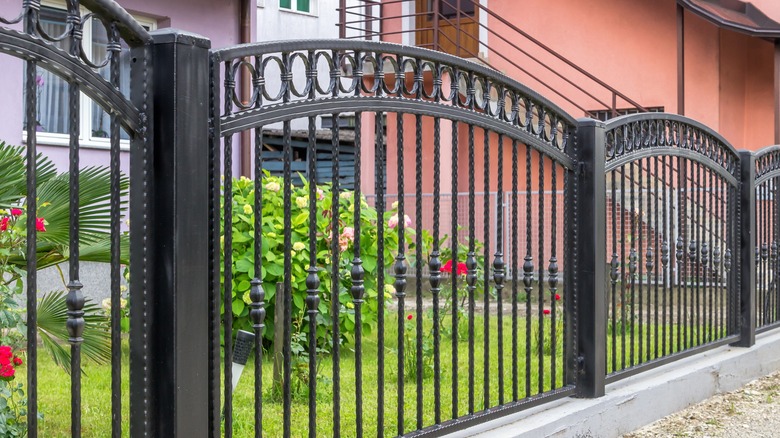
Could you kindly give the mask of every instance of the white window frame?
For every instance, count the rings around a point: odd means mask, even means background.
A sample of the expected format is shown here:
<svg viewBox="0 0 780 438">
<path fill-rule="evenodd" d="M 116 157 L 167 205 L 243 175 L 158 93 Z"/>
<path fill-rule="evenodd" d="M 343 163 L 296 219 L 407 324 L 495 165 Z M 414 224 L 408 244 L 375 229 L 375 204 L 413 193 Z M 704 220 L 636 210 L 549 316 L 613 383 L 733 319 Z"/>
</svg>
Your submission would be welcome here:
<svg viewBox="0 0 780 438">
<path fill-rule="evenodd" d="M 79 145 L 80 147 L 92 149 L 110 149 L 110 138 L 98 137 L 92 137 L 92 120 L 93 100 L 82 92 L 80 96 L 79 108 L 80 106 Z M 36 141 L 38 145 L 55 146 L 69 146 L 70 142 L 70 134 L 43 132 L 36 132 Z M 150 18 L 133 15 L 137 22 L 151 31 L 157 29 L 157 24 L 156 20 Z M 67 6 L 65 2 L 60 0 L 43 1 L 41 6 L 63 10 L 67 10 Z M 92 34 L 92 19 L 83 25 L 83 41 L 91 42 L 88 48 L 91 48 Z M 120 150 L 129 150 L 129 141 L 122 139 L 120 143 Z M 27 143 L 27 131 L 23 129 L 22 136 L 22 142 Z M 83 16 L 89 13 L 89 9 L 81 8 L 81 15 Z"/>
</svg>

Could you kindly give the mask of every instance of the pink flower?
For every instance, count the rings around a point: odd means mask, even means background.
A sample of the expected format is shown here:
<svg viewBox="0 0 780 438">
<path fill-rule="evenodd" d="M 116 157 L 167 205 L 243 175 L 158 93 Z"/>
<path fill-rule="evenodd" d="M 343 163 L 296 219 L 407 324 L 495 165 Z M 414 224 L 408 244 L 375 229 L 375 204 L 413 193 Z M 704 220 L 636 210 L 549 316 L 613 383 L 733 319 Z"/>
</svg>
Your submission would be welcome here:
<svg viewBox="0 0 780 438">
<path fill-rule="evenodd" d="M 44 222 L 44 218 L 36 218 L 36 230 L 40 232 L 46 232 L 45 224 Z"/>
<path fill-rule="evenodd" d="M 354 241 L 354 228 L 350 227 L 345 227 L 342 232 L 339 238 L 339 245 L 342 252 L 346 251 L 348 248 L 350 243 Z"/>
<path fill-rule="evenodd" d="M 23 214 L 23 209 L 13 208 L 9 210 L 12 216 L 19 216 Z"/>
<path fill-rule="evenodd" d="M 543 314 L 548 315 L 552 312 L 551 311 L 550 309 L 544 309 L 543 312 Z"/>
<path fill-rule="evenodd" d="M 10 217 L 2 217 L 4 218 L 0 219 L 0 231 L 5 231 L 7 230 L 9 225 Z"/>
<path fill-rule="evenodd" d="M 395 228 L 398 224 L 399 222 L 399 218 L 397 214 L 391 217 L 388 221 L 388 227 L 391 229 Z M 408 215 L 404 215 L 404 223 L 406 228 L 411 227 L 412 223 L 412 222 Z"/>
</svg>

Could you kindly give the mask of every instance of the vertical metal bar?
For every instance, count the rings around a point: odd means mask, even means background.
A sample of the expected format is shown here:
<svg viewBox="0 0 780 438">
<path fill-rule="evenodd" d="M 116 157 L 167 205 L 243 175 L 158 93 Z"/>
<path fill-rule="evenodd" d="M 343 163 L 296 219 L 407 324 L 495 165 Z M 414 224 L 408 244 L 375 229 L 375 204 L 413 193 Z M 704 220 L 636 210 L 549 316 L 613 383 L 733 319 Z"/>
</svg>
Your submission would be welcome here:
<svg viewBox="0 0 780 438">
<path fill-rule="evenodd" d="M 620 369 L 626 369 L 626 340 L 627 336 L 626 329 L 626 289 L 629 277 L 626 272 L 628 266 L 626 254 L 626 220 L 625 183 L 626 179 L 625 170 L 626 165 L 620 166 L 620 181 L 621 203 L 620 216 L 621 238 L 620 263 L 621 267 L 621 285 L 620 308 L 620 333 L 621 337 L 620 341 L 621 359 Z"/>
<path fill-rule="evenodd" d="M 440 0 L 432 0 L 433 4 L 432 6 L 433 11 L 431 11 L 433 16 L 433 21 L 432 25 L 433 29 L 433 44 L 434 50 L 442 51 L 439 41 L 440 40 L 439 36 L 440 28 L 439 20 L 440 16 Z"/>
<path fill-rule="evenodd" d="M 714 179 L 712 170 L 707 169 L 705 174 L 709 175 L 706 199 L 707 206 L 706 210 L 707 214 L 705 224 L 706 240 L 707 245 L 702 248 L 702 253 L 704 266 L 705 284 L 705 291 L 707 294 L 707 336 L 706 341 L 710 342 L 714 340 L 713 325 L 714 302 L 713 287 L 714 278 L 710 278 L 709 284 L 707 281 L 708 275 L 711 271 L 712 267 L 712 252 L 711 247 L 713 243 L 713 207 L 714 203 L 713 198 L 714 193 L 713 188 Z"/>
<path fill-rule="evenodd" d="M 532 254 L 532 241 L 531 237 L 532 233 L 532 200 L 531 193 L 532 185 L 531 172 L 532 154 L 530 146 L 526 144 L 525 150 L 526 154 L 525 170 L 526 178 L 525 204 L 526 208 L 526 254 L 524 258 L 523 271 L 523 278 L 524 288 L 526 295 L 525 317 L 526 321 L 525 358 L 525 397 L 531 397 L 532 331 L 532 306 L 533 274 L 534 268 Z"/>
<path fill-rule="evenodd" d="M 226 136 L 223 141 L 224 147 L 223 153 L 224 157 L 224 163 L 223 172 L 225 184 L 223 191 L 224 205 L 224 219 L 222 232 L 224 237 L 224 254 L 223 267 L 224 273 L 223 296 L 223 330 L 224 355 L 223 359 L 224 373 L 223 389 L 224 393 L 223 411 L 224 423 L 224 432 L 225 438 L 231 438 L 233 434 L 232 428 L 233 418 L 232 357 L 233 353 L 232 332 L 233 315 L 232 310 L 232 285 L 233 271 L 232 266 L 233 262 L 232 251 L 233 183 L 233 149 L 232 136 Z M 232 110 L 232 101 L 226 96 L 231 96 L 235 88 L 235 78 L 230 63 L 225 62 L 225 89 L 224 114 L 230 114 Z"/>
<path fill-rule="evenodd" d="M 422 276 L 423 272 L 422 233 L 422 166 L 422 116 L 418 113 L 415 117 L 416 137 L 416 151 L 415 204 L 416 208 L 415 213 L 416 224 L 415 267 L 416 305 L 416 356 L 416 417 L 417 429 L 422 429 L 423 415 L 423 329 L 422 321 L 423 313 L 422 287 L 423 283 Z"/>
<path fill-rule="evenodd" d="M 292 258 L 291 254 L 292 246 L 291 214 L 292 196 L 291 166 L 292 158 L 291 131 L 291 120 L 285 120 L 282 127 L 283 143 L 283 183 L 284 217 L 283 222 L 284 238 L 284 298 L 285 306 L 284 310 L 283 357 L 283 433 L 285 437 L 289 437 L 291 433 L 292 397 L 291 391 L 292 367 L 291 335 L 292 329 Z M 287 103 L 291 100 L 292 70 L 289 52 L 282 52 L 282 78 L 283 102 Z M 333 345 L 334 355 L 338 356 L 339 343 L 335 341 Z M 338 180 L 338 171 L 333 171 L 334 180 Z M 334 312 L 334 319 L 338 320 L 338 312 Z M 334 378 L 334 393 L 338 391 Z M 334 165 L 338 166 L 338 159 L 333 159 Z M 338 153 L 334 153 L 334 157 L 338 157 Z"/>
<path fill-rule="evenodd" d="M 659 218 L 659 170 L 658 172 L 659 157 L 653 158 L 654 168 L 652 176 L 654 184 L 654 190 L 653 194 L 654 200 L 654 248 L 660 254 L 661 250 Z M 659 358 L 659 333 L 660 329 L 659 316 L 659 271 L 661 263 L 656 259 L 654 263 L 655 269 L 654 276 L 654 347 L 653 358 Z"/>
<path fill-rule="evenodd" d="M 638 293 L 636 318 L 638 319 L 638 336 L 637 363 L 642 363 L 643 359 L 643 334 L 643 326 L 645 322 L 643 320 L 643 302 L 644 294 L 643 267 L 644 231 L 643 233 L 644 216 L 643 207 L 645 174 L 644 169 L 644 159 L 640 159 L 637 163 L 638 173 L 638 197 L 637 201 L 638 207 L 638 211 L 636 215 L 637 220 L 638 248 L 637 254 L 638 260 L 638 283 L 639 288 Z"/>
<path fill-rule="evenodd" d="M 490 257 L 489 250 L 491 242 L 490 239 L 490 171 L 490 133 L 486 128 L 483 133 L 483 148 L 484 160 L 483 175 L 484 179 L 483 210 L 483 282 L 483 408 L 487 409 L 490 405 L 490 328 L 489 324 L 490 308 Z M 489 95 L 487 95 L 485 100 L 489 100 Z"/>
<path fill-rule="evenodd" d="M 617 370 L 617 344 L 617 334 L 618 330 L 617 321 L 617 293 L 616 284 L 619 276 L 620 258 L 617 252 L 617 220 L 618 212 L 617 205 L 616 180 L 618 175 L 616 170 L 612 170 L 609 175 L 611 180 L 611 224 L 612 246 L 612 256 L 610 264 L 611 300 L 611 367 L 610 371 L 613 372 Z M 620 211 L 622 212 L 624 207 L 621 202 Z"/>
<path fill-rule="evenodd" d="M 538 324 L 539 328 L 538 335 L 538 393 L 544 393 L 544 354 L 545 320 L 545 312 L 544 305 L 545 301 L 544 274 L 544 186 L 544 174 L 545 158 L 544 154 L 539 153 L 538 174 L 539 191 L 538 210 L 538 258 L 539 262 L 538 271 Z"/>
<path fill-rule="evenodd" d="M 518 143 L 516 139 L 512 140 L 512 214 L 511 219 L 512 241 L 511 271 L 512 293 L 512 377 L 513 381 L 512 388 L 512 400 L 516 402 L 519 398 L 519 376 L 518 363 L 520 359 L 518 355 L 518 288 L 519 261 L 518 248 L 519 244 L 518 239 Z"/>
<path fill-rule="evenodd" d="M 317 388 L 317 345 L 316 322 L 320 300 L 319 295 L 320 282 L 317 264 L 317 204 L 319 200 L 317 182 L 317 162 L 316 117 L 310 116 L 308 120 L 308 149 L 307 153 L 308 163 L 308 213 L 309 265 L 306 281 L 307 292 L 306 303 L 309 326 L 308 340 L 309 394 L 308 405 L 309 415 L 308 420 L 309 438 L 315 438 L 317 426 L 316 404 Z M 309 99 L 316 99 L 316 60 L 314 51 L 310 50 L 307 55 L 308 63 Z M 359 132 L 356 132 L 356 155 L 360 148 Z M 359 229 L 356 224 L 355 233 L 357 243 L 360 239 Z M 259 181 L 262 168 L 258 166 L 255 171 Z M 255 254 L 260 259 L 258 255 L 262 248 L 256 245 Z M 262 189 L 261 185 L 256 185 L 256 193 Z M 359 173 L 359 167 L 356 162 L 355 170 Z M 260 148 L 256 148 L 256 154 L 260 154 Z M 356 304 L 356 319 L 359 312 Z M 360 179 L 355 177 L 356 185 Z M 358 325 L 356 320 L 356 339 Z M 338 156 L 334 156 L 334 160 L 338 160 Z M 359 201 L 355 208 L 359 209 Z M 333 178 L 339 178 L 334 173 Z M 261 212 L 257 211 L 256 217 Z M 258 227 L 263 226 L 259 222 Z"/>
<path fill-rule="evenodd" d="M 576 202 L 583 204 L 577 206 L 577 211 L 583 213 L 577 227 L 582 231 L 577 233 L 578 238 L 573 247 L 574 258 L 578 260 L 577 287 L 578 313 L 577 348 L 582 369 L 578 374 L 577 391 L 582 397 L 598 397 L 604 395 L 606 368 L 606 306 L 604 290 L 605 281 L 603 263 L 606 258 L 606 207 L 606 182 L 604 177 L 605 149 L 605 123 L 590 119 L 580 119 L 577 131 L 577 151 L 582 167 L 575 180 Z"/>
<path fill-rule="evenodd" d="M 468 364 L 469 378 L 468 413 L 472 414 L 475 412 L 474 399 L 475 372 L 474 359 L 474 334 L 475 304 L 474 295 L 477 276 L 476 270 L 475 245 L 475 177 L 474 126 L 470 124 L 468 128 L 469 192 L 468 196 L 469 198 L 469 251 L 467 255 L 467 287 L 469 299 L 469 314 L 468 329 L 469 337 Z M 468 93 L 473 96 L 473 92 Z"/>
<path fill-rule="evenodd" d="M 397 419 L 398 435 L 404 435 L 404 384 L 405 374 L 404 359 L 405 355 L 404 340 L 404 330 L 405 318 L 404 303 L 406 283 L 406 270 L 407 272 L 405 253 L 406 244 L 405 240 L 404 185 L 404 128 L 403 113 L 397 113 L 397 177 L 398 209 L 397 213 L 398 225 L 398 252 L 394 266 L 396 296 L 398 300 L 397 329 L 397 346 L 398 350 L 397 377 Z"/>
<path fill-rule="evenodd" d="M 67 286 L 68 292 L 65 299 L 68 310 L 67 326 L 71 348 L 71 437 L 81 437 L 81 348 L 84 325 L 84 298 L 82 290 L 83 286 L 79 279 L 80 184 L 79 145 L 80 129 L 80 85 L 71 81 L 68 85 L 69 129 L 69 246 L 68 252 L 69 278 Z M 78 0 L 68 1 L 68 13 L 67 20 L 72 26 L 72 36 L 70 42 L 70 54 L 75 57 L 79 57 L 83 29 Z M 38 212 L 30 211 L 28 217 L 35 216 Z"/>
<path fill-rule="evenodd" d="M 740 169 L 739 206 L 740 212 L 736 226 L 739 236 L 739 268 L 741 272 L 741 282 L 738 286 L 740 321 L 740 339 L 735 345 L 742 347 L 749 347 L 755 344 L 756 311 L 755 306 L 755 299 L 756 277 L 755 266 L 756 262 L 753 244 L 756 231 L 755 212 L 756 208 L 755 179 L 755 157 L 750 151 L 740 151 L 739 156 Z"/>
<path fill-rule="evenodd" d="M 266 314 L 265 305 L 265 293 L 262 283 L 262 241 L 263 237 L 262 228 L 263 215 L 262 211 L 263 201 L 263 175 L 262 171 L 263 165 L 262 147 L 263 143 L 263 128 L 258 126 L 255 130 L 255 141 L 254 186 L 255 190 L 254 213 L 254 264 L 255 274 L 250 283 L 250 295 L 251 305 L 250 316 L 252 320 L 255 337 L 254 354 L 254 434 L 255 438 L 261 438 L 263 430 L 262 382 L 263 378 L 263 338 Z M 317 289 L 320 278 L 315 275 L 316 284 L 311 284 L 311 270 L 310 275 L 307 279 L 307 287 L 309 291 L 307 298 L 307 304 L 311 305 L 309 298 L 312 289 Z M 310 356 L 310 362 L 314 362 L 314 356 Z M 310 320 L 314 318 L 310 314 Z"/>
<path fill-rule="evenodd" d="M 679 210 L 681 231 L 677 247 L 677 257 L 678 261 L 681 265 L 682 274 L 680 280 L 682 284 L 681 292 L 683 297 L 679 302 L 681 306 L 678 310 L 678 314 L 681 310 L 684 317 L 677 322 L 682 326 L 683 335 L 682 338 L 682 348 L 687 349 L 689 345 L 688 326 L 688 292 L 687 269 L 690 264 L 686 259 L 686 242 L 689 235 L 689 231 L 687 226 L 688 208 L 688 199 L 689 193 L 687 169 L 687 159 L 677 157 L 682 163 L 681 171 L 678 171 L 681 206 Z M 678 345 L 678 350 L 682 349 Z"/>
<path fill-rule="evenodd" d="M 376 207 L 378 220 L 377 229 L 377 273 L 377 287 L 378 309 L 385 309 L 385 224 L 384 220 L 385 212 L 385 168 L 386 156 L 384 132 L 384 112 L 376 112 L 375 117 L 375 179 Z M 385 373 L 385 359 L 384 346 L 385 342 L 384 311 L 378 311 L 377 315 L 378 321 L 378 343 L 377 354 L 378 360 L 377 415 L 377 431 L 380 436 L 384 433 Z"/>
<path fill-rule="evenodd" d="M 704 318 L 703 311 L 704 304 L 702 294 L 703 285 L 702 280 L 707 280 L 703 277 L 702 262 L 700 253 L 703 246 L 703 226 L 705 211 L 702 204 L 703 191 L 702 178 L 702 163 L 696 162 L 696 180 L 694 184 L 696 198 L 695 202 L 696 210 L 693 217 L 693 221 L 696 227 L 696 238 L 697 246 L 694 247 L 693 257 L 696 270 L 696 290 L 695 295 L 696 303 L 695 340 L 696 345 L 701 345 L 703 342 L 703 331 L 702 322 Z"/>
<path fill-rule="evenodd" d="M 36 83 L 37 63 L 28 59 L 25 64 L 25 105 L 27 125 L 26 166 L 26 184 L 27 194 L 26 205 L 27 211 L 26 228 L 27 232 L 26 249 L 27 270 L 26 275 L 27 363 L 27 393 L 28 403 L 27 430 L 29 438 L 37 438 L 38 431 L 37 344 L 37 243 L 36 212 L 38 211 L 37 194 L 37 117 L 38 100 Z M 25 11 L 24 26 L 25 34 L 34 35 L 37 24 L 39 3 L 31 2 Z"/>
<path fill-rule="evenodd" d="M 628 326 L 630 331 L 629 338 L 629 367 L 635 365 L 635 300 L 636 273 L 638 253 L 635 244 L 637 240 L 636 227 L 637 213 L 636 215 L 635 174 L 636 161 L 629 163 L 630 172 L 629 181 L 630 211 L 630 240 L 629 263 L 630 287 L 630 302 L 628 312 L 628 319 L 622 322 Z M 625 302 L 623 306 L 625 309 Z"/>
<path fill-rule="evenodd" d="M 339 39 L 346 39 L 346 0 L 339 0 L 338 12 L 339 16 L 339 20 L 338 24 L 339 30 Z"/>
<path fill-rule="evenodd" d="M 496 229 L 496 251 L 494 256 L 493 271 L 493 278 L 496 289 L 497 305 L 497 331 L 498 343 L 497 347 L 498 383 L 498 405 L 504 405 L 504 381 L 503 316 L 503 294 L 505 274 L 505 265 L 503 256 L 504 246 L 504 208 L 503 167 L 504 139 L 503 135 L 499 134 L 498 139 L 497 162 L 497 192 L 496 203 L 497 215 L 496 222 L 498 225 Z M 486 167 L 486 171 L 490 168 Z"/>
<path fill-rule="evenodd" d="M 362 317 L 361 310 L 363 302 L 364 289 L 364 273 L 363 262 L 361 258 L 361 206 L 362 202 L 361 187 L 362 114 L 363 112 L 355 112 L 355 153 L 354 157 L 355 179 L 353 196 L 354 224 L 354 239 L 353 243 L 354 255 L 351 273 L 352 284 L 351 289 L 355 313 L 355 361 L 356 435 L 359 438 L 363 436 L 363 411 L 362 346 Z M 309 379 L 316 379 L 313 374 Z M 339 177 L 334 172 L 334 178 Z M 311 235 L 317 234 L 312 230 Z M 313 213 L 311 217 L 316 217 Z"/>
<path fill-rule="evenodd" d="M 440 118 L 434 117 L 434 163 L 433 224 L 433 246 L 429 262 L 430 280 L 433 302 L 433 324 L 434 372 L 434 422 L 438 425 L 441 421 L 441 388 L 440 325 L 441 319 L 440 315 L 439 300 L 441 277 L 441 265 L 439 248 L 440 228 L 440 184 L 441 160 Z M 457 262 L 453 262 L 454 269 L 453 276 L 457 276 Z M 439 71 L 438 64 L 435 71 Z M 451 178 L 458 178 L 455 174 Z M 437 92 L 437 101 L 439 95 Z"/>
<path fill-rule="evenodd" d="M 551 362 L 550 366 L 551 374 L 551 384 L 550 389 L 556 389 L 557 353 L 557 302 L 560 296 L 557 294 L 558 276 L 558 266 L 556 254 L 557 232 L 557 164 L 551 160 L 551 218 L 550 225 L 551 251 L 548 268 L 548 278 L 549 294 L 551 305 Z"/>
<path fill-rule="evenodd" d="M 652 350 L 651 323 L 652 311 L 651 301 L 657 303 L 657 278 L 653 277 L 654 259 L 654 249 L 652 232 L 653 224 L 653 217 L 652 200 L 653 194 L 651 182 L 655 174 L 651 173 L 651 158 L 645 159 L 647 167 L 644 175 L 647 182 L 646 196 L 647 210 L 647 220 L 645 221 L 647 230 L 647 248 L 645 254 L 645 265 L 647 278 L 646 311 L 646 315 L 645 324 L 647 325 L 646 334 L 646 354 L 643 358 L 648 361 L 652 358 Z M 653 283 L 655 283 L 655 300 L 653 300 Z M 657 323 L 653 325 L 657 332 Z"/>
<path fill-rule="evenodd" d="M 459 397 L 459 386 L 458 371 L 459 367 L 458 356 L 459 331 L 458 324 L 458 317 L 460 310 L 458 291 L 458 280 L 460 275 L 457 270 L 460 261 L 458 249 L 459 244 L 458 215 L 458 184 L 459 174 L 458 170 L 459 134 L 458 129 L 459 123 L 456 121 L 452 121 L 452 146 L 451 158 L 452 176 L 452 188 L 451 193 L 452 203 L 451 244 L 453 271 L 451 276 L 452 286 L 451 292 L 452 306 L 452 418 L 456 419 L 459 415 L 458 403 Z"/>
<path fill-rule="evenodd" d="M 662 171 L 661 178 L 663 182 L 662 219 L 663 223 L 662 230 L 662 238 L 661 261 L 663 268 L 662 309 L 662 335 L 661 356 L 667 355 L 667 326 L 669 330 L 669 337 L 673 332 L 672 310 L 673 308 L 673 290 L 669 287 L 670 267 L 670 247 L 669 243 L 674 237 L 670 235 L 671 227 L 671 218 L 668 214 L 669 203 L 672 199 L 667 195 L 673 186 L 673 177 L 667 178 L 667 170 L 666 157 L 662 155 L 661 159 Z M 667 309 L 669 309 L 669 318 L 667 321 Z M 667 307 L 667 296 L 668 294 L 669 307 Z"/>
<path fill-rule="evenodd" d="M 121 176 L 120 165 L 120 128 L 118 116 L 113 112 L 110 116 L 110 246 L 110 294 L 111 306 L 110 310 L 111 330 L 111 348 L 112 438 L 119 438 L 122 434 L 122 395 L 121 378 L 122 356 L 121 333 L 121 279 L 120 204 L 120 180 Z M 119 42 L 119 35 L 116 23 L 112 23 L 106 27 L 108 35 L 108 43 L 107 48 L 110 58 L 109 72 L 111 85 L 116 89 L 120 89 L 120 58 L 121 46 Z"/>
<path fill-rule="evenodd" d="M 385 213 L 385 195 L 386 187 L 385 166 L 386 160 L 385 137 L 385 113 L 378 110 L 375 114 L 375 148 L 375 184 L 377 220 L 377 289 L 378 309 L 385 309 L 385 223 L 384 219 Z M 385 328 L 384 323 L 385 311 L 377 311 L 378 341 L 377 356 L 378 376 L 377 399 L 377 431 L 380 438 L 384 432 L 385 415 L 384 411 L 385 397 Z M 379 61 L 378 72 L 383 72 L 383 62 Z M 375 56 L 377 60 L 382 60 L 382 55 L 378 52 Z M 381 95 L 382 86 L 377 88 L 377 95 Z M 383 73 L 378 78 L 384 79 Z"/>
<path fill-rule="evenodd" d="M 220 156 L 222 139 L 218 127 L 212 122 L 221 116 L 220 101 L 220 70 L 221 64 L 212 57 L 209 57 L 209 114 L 208 161 L 209 189 L 208 222 L 209 230 L 208 249 L 209 259 L 207 299 L 208 303 L 208 387 L 207 391 L 208 403 L 208 433 L 212 438 L 221 434 L 220 362 L 221 358 L 221 301 L 220 297 L 222 273 L 220 264 L 221 242 L 221 199 L 222 193 Z M 134 176 L 131 175 L 131 201 L 133 196 Z M 131 317 L 131 343 L 133 327 L 133 313 Z M 135 158 L 131 155 L 131 170 Z M 131 262 L 131 279 L 133 274 L 133 266 Z M 132 294 L 134 280 L 131 284 L 131 300 Z M 131 206 L 131 218 L 135 207 Z M 131 86 L 131 92 L 135 93 L 135 89 Z M 136 63 L 131 63 L 134 69 Z M 131 431 L 133 426 L 131 417 Z M 131 261 L 133 256 L 131 251 Z"/>
<path fill-rule="evenodd" d="M 340 416 L 341 401 L 340 390 L 340 350 L 341 340 L 339 315 L 341 311 L 341 305 L 339 300 L 340 286 L 340 275 L 339 271 L 340 259 L 339 237 L 341 233 L 339 223 L 340 214 L 339 201 L 340 192 L 339 163 L 338 157 L 340 153 L 340 125 L 339 121 L 340 113 L 332 113 L 333 124 L 331 128 L 331 155 L 337 158 L 332 160 L 332 172 L 333 178 L 332 182 L 331 219 L 331 242 L 330 246 L 331 258 L 331 281 L 330 290 L 331 294 L 332 336 L 332 354 L 333 392 L 332 410 L 333 414 L 333 436 L 339 436 L 341 427 Z M 334 60 L 338 59 L 339 55 L 334 54 Z M 399 381 L 404 380 L 399 377 Z"/>
</svg>

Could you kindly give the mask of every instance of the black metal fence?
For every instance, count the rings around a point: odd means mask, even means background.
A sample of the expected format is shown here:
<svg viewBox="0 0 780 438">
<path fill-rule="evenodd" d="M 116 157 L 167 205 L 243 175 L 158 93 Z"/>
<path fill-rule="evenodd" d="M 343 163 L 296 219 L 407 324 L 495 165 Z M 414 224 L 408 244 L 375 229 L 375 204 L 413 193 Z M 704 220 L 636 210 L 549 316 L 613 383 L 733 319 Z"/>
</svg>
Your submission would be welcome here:
<svg viewBox="0 0 780 438">
<path fill-rule="evenodd" d="M 67 33 L 53 38 L 38 26 L 40 1 L 28 0 L 17 20 L 2 20 L 0 51 L 24 59 L 27 121 L 36 120 L 36 68 L 45 68 L 67 80 L 72 105 L 82 91 L 111 114 L 109 189 L 87 209 L 80 198 L 88 172 L 79 166 L 79 111 L 71 111 L 67 220 L 56 248 L 69 265 L 66 304 L 72 370 L 81 369 L 85 303 L 79 280 L 79 260 L 95 259 L 95 246 L 106 250 L 110 273 L 111 436 L 199 436 L 440 435 L 566 396 L 603 396 L 606 383 L 728 342 L 750 347 L 757 332 L 774 328 L 780 318 L 776 181 L 780 174 L 779 147 L 739 154 L 719 134 L 685 117 L 659 113 L 629 115 L 606 122 L 574 118 L 524 86 L 488 68 L 440 52 L 382 43 L 335 40 L 274 42 L 211 50 L 209 40 L 172 29 L 148 33 L 111 0 L 69 0 Z M 25 223 L 27 429 L 30 437 L 38 436 L 37 267 L 53 262 L 51 247 L 43 254 L 36 216 L 46 204 L 36 191 L 46 177 L 37 166 L 36 126 L 28 122 L 24 190 L 15 198 L 0 197 L 1 209 L 24 207 Z M 119 168 L 121 130 L 130 136 L 130 336 L 121 337 L 120 269 L 128 262 L 122 232 L 127 183 Z M 354 188 L 342 190 L 340 160 L 332 161 L 333 184 L 322 183 L 318 158 L 326 138 L 331 142 L 330 156 L 339 156 L 342 138 L 354 149 Z M 109 36 L 109 56 L 101 62 L 84 54 L 79 41 L 84 21 L 101 20 Z M 249 132 L 254 179 L 234 178 L 234 137 Z M 71 373 L 71 436 L 82 434 L 81 372 Z M 119 79 L 121 40 L 130 46 L 131 97 L 122 95 Z M 262 174 L 268 129 L 274 130 L 273 160 L 281 160 L 281 176 Z M 340 115 L 355 114 L 350 136 L 341 136 Z M 241 101 L 236 83 L 251 83 L 251 99 Z M 326 136 L 316 127 L 322 115 L 332 119 Z M 293 153 L 293 128 L 297 146 L 307 145 L 306 154 Z M 95 220 L 95 209 L 102 206 L 110 219 Z M 122 392 L 123 376 L 129 375 L 129 395 Z M 306 168 L 306 176 L 293 174 L 293 167 Z M 82 18 L 80 6 L 93 12 Z"/>
</svg>

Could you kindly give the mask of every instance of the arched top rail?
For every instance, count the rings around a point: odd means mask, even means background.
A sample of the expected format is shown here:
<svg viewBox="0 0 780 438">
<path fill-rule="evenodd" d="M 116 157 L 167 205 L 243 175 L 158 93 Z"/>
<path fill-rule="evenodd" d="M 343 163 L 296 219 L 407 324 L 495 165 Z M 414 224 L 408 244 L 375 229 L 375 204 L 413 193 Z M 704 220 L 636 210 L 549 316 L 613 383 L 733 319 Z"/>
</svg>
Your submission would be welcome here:
<svg viewBox="0 0 780 438">
<path fill-rule="evenodd" d="M 122 124 L 129 133 L 137 133 L 142 125 L 140 113 L 132 103 L 115 87 L 89 65 L 51 43 L 21 32 L 0 27 L 0 52 L 23 59 L 37 62 L 39 66 L 57 75 L 70 82 L 79 84 L 83 92 L 104 109 L 119 114 Z"/>
<path fill-rule="evenodd" d="M 225 97 L 222 119 L 247 111 L 259 111 L 271 105 L 307 100 L 313 101 L 330 100 L 329 113 L 341 112 L 337 102 L 345 98 L 363 98 L 388 96 L 402 100 L 442 104 L 471 111 L 529 132 L 549 146 L 573 157 L 573 141 L 556 145 L 546 139 L 552 131 L 570 133 L 576 127 L 576 120 L 556 105 L 522 84 L 482 65 L 436 51 L 382 42 L 343 40 L 293 40 L 280 42 L 248 44 L 213 51 L 213 91 L 216 99 L 222 90 Z M 240 98 L 236 85 L 238 77 L 251 75 L 252 92 L 248 101 Z"/>
<path fill-rule="evenodd" d="M 335 108 L 346 112 L 375 111 L 424 115 L 433 113 L 439 118 L 475 125 L 494 133 L 505 135 L 511 139 L 524 143 L 547 155 L 567 169 L 575 169 L 574 160 L 564 153 L 559 145 L 564 145 L 575 131 L 561 132 L 553 130 L 549 132 L 535 133 L 529 129 L 520 129 L 479 113 L 449 105 L 386 97 L 346 97 L 338 100 L 301 101 L 271 106 L 257 110 L 249 110 L 222 118 L 220 128 L 221 136 L 227 136 L 251 129 L 296 118 L 301 118 L 331 113 Z M 550 148 L 548 144 L 553 144 L 556 148 Z"/>
<path fill-rule="evenodd" d="M 772 145 L 755 152 L 755 183 L 757 186 L 770 179 L 780 176 L 780 145 Z"/>
<path fill-rule="evenodd" d="M 732 184 L 736 184 L 739 178 L 739 157 L 737 152 L 726 139 L 700 122 L 678 115 L 666 113 L 640 113 L 615 118 L 606 123 L 606 170 L 611 170 L 627 163 L 644 158 L 663 155 L 684 157 L 701 163 L 726 177 Z"/>
<path fill-rule="evenodd" d="M 151 42 L 152 39 L 148 31 L 141 25 L 123 8 L 119 4 L 112 0 L 81 0 L 82 5 L 102 19 L 105 23 L 115 23 L 121 38 L 127 43 L 129 47 L 137 47 Z"/>
</svg>

